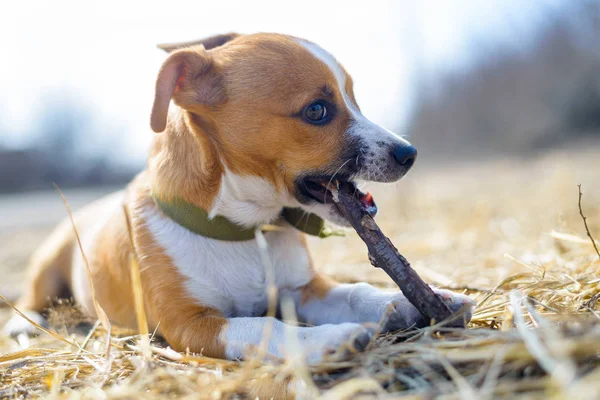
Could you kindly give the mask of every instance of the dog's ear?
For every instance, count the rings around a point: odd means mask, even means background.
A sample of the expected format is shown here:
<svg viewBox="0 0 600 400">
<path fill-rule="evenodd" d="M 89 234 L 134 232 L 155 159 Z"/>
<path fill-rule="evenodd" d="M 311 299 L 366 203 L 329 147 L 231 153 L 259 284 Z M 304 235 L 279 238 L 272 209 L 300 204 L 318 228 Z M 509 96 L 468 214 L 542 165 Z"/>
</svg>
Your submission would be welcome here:
<svg viewBox="0 0 600 400">
<path fill-rule="evenodd" d="M 199 105 L 213 105 L 221 103 L 225 100 L 225 93 L 217 64 L 210 54 L 200 45 L 176 51 L 170 54 L 161 67 L 156 81 L 155 96 L 151 116 L 151 128 L 158 133 L 164 131 L 166 126 L 169 104 L 171 99 L 179 106 L 188 110 L 192 110 Z"/>
<path fill-rule="evenodd" d="M 231 32 L 231 33 L 215 35 L 207 38 L 186 42 L 173 43 L 161 44 L 157 45 L 157 47 L 169 53 L 174 51 L 180 49 L 197 45 L 203 45 L 207 51 L 218 47 L 219 47 L 232 40 L 242 35 L 239 34 Z"/>
</svg>

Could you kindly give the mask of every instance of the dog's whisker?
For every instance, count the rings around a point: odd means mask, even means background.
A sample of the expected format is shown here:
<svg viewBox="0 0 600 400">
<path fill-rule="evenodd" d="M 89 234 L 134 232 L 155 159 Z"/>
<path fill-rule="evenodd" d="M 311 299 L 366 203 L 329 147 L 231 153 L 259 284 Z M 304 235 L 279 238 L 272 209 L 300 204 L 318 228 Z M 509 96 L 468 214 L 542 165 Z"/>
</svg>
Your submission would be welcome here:
<svg viewBox="0 0 600 400">
<path fill-rule="evenodd" d="M 373 165 L 379 172 L 379 176 L 383 177 L 386 175 L 383 172 L 376 163 L 373 163 Z"/>
<path fill-rule="evenodd" d="M 331 177 L 327 184 L 328 187 L 333 181 L 335 177 L 339 172 L 346 164 L 352 160 L 350 157 L 349 159 L 344 162 L 334 173 Z M 324 196 L 323 203 L 326 204 L 326 193 Z"/>
<path fill-rule="evenodd" d="M 335 177 L 339 172 L 347 163 L 351 161 L 351 159 L 348 159 L 336 170 L 330 179 L 328 183 L 328 185 L 332 183 L 332 182 Z"/>
</svg>

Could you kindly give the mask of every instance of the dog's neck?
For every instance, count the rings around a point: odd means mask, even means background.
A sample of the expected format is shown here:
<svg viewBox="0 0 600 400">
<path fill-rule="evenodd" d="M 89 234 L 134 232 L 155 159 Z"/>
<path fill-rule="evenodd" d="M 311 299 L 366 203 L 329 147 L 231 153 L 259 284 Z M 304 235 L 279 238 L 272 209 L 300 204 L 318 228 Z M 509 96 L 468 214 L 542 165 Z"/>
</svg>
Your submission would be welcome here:
<svg viewBox="0 0 600 400">
<path fill-rule="evenodd" d="M 297 206 L 289 193 L 281 193 L 268 181 L 259 177 L 238 175 L 231 172 L 216 143 L 215 126 L 201 117 L 177 108 L 171 112 L 166 130 L 155 137 L 148 161 L 153 194 L 166 201 L 180 199 L 203 209 L 212 217 L 219 215 L 239 224 L 250 227 L 272 222 L 279 217 L 284 206 Z"/>
</svg>

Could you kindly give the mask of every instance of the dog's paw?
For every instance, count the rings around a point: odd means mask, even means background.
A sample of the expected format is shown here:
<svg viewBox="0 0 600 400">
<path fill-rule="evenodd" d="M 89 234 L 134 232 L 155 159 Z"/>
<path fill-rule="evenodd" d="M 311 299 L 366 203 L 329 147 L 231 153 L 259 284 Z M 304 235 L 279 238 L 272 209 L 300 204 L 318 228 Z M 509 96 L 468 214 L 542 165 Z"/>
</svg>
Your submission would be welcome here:
<svg viewBox="0 0 600 400">
<path fill-rule="evenodd" d="M 25 335 L 29 337 L 37 336 L 40 332 L 39 329 L 30 322 L 21 316 L 16 314 L 7 322 L 3 328 L 3 333 L 13 338 L 16 338 L 21 335 Z M 37 324 L 45 328 L 48 328 L 47 320 L 39 313 L 35 311 L 24 311 L 23 313 L 31 320 Z"/>
<path fill-rule="evenodd" d="M 382 328 L 382 332 L 387 332 L 397 330 L 404 330 L 412 328 L 422 328 L 430 325 L 431 321 L 420 313 L 401 293 L 397 293 L 387 300 L 385 306 L 386 314 Z M 455 293 L 449 290 L 432 288 L 434 292 L 440 296 L 453 312 L 461 312 L 462 314 L 456 318 L 461 318 L 465 325 L 471 320 L 473 310 L 476 304 L 472 299 L 465 295 Z"/>
<path fill-rule="evenodd" d="M 440 296 L 449 307 L 454 313 L 461 312 L 462 314 L 460 317 L 464 322 L 465 325 L 470 322 L 474 310 L 476 306 L 476 302 L 468 296 L 450 291 L 451 290 L 433 288 L 432 286 L 433 291 Z"/>
<path fill-rule="evenodd" d="M 364 350 L 370 342 L 373 332 L 361 325 L 356 323 L 344 323 L 340 324 L 329 324 L 313 327 L 309 333 L 300 338 L 301 343 L 306 351 L 306 357 L 308 364 L 317 364 L 324 360 L 328 359 L 341 360 L 349 358 L 351 355 Z"/>
</svg>

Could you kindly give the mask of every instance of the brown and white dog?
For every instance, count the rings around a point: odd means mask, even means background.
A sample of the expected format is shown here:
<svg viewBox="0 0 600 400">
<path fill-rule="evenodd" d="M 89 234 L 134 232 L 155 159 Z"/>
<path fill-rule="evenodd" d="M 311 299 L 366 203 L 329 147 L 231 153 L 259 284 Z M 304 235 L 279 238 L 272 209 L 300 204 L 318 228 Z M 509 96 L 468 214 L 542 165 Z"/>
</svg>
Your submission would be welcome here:
<svg viewBox="0 0 600 400">
<path fill-rule="evenodd" d="M 354 97 L 352 79 L 334 57 L 313 42 L 278 34 L 226 35 L 215 36 L 198 42 L 163 46 L 170 53 L 159 71 L 150 127 L 157 133 L 149 155 L 147 169 L 138 175 L 125 190 L 108 196 L 79 211 L 74 217 L 92 273 L 89 277 L 69 221 L 62 222 L 31 259 L 29 286 L 17 306 L 39 323 L 44 323 L 41 313 L 53 298 L 68 292 L 85 311 L 95 317 L 90 278 L 99 304 L 114 323 L 135 328 L 136 322 L 130 276 L 132 250 L 123 205 L 128 211 L 142 278 L 144 302 L 149 321 L 174 349 L 229 359 L 241 358 L 247 345 L 259 345 L 267 322 L 273 324 L 268 353 L 282 357 L 285 322 L 265 316 L 267 308 L 266 274 L 256 239 L 220 240 L 195 233 L 168 217 L 158 202 L 178 201 L 207 213 L 209 219 L 220 218 L 234 225 L 251 229 L 265 223 L 278 223 L 281 229 L 264 233 L 279 295 L 293 299 L 298 319 L 313 326 L 297 327 L 298 341 L 309 362 L 318 362 L 324 354 L 352 338 L 357 347 L 364 346 L 371 335 L 363 323 L 378 323 L 388 313 L 383 332 L 428 324 L 401 293 L 387 293 L 365 283 L 339 284 L 318 273 L 313 267 L 302 232 L 280 219 L 283 207 L 297 208 L 338 224 L 348 225 L 328 199 L 325 185 L 334 178 L 348 183 L 355 179 L 392 183 L 405 175 L 415 160 L 416 150 L 408 142 L 363 117 Z M 9 334 L 30 333 L 33 327 L 17 315 L 4 328 Z M 467 296 L 436 290 L 454 308 L 474 305 Z"/>
</svg>

